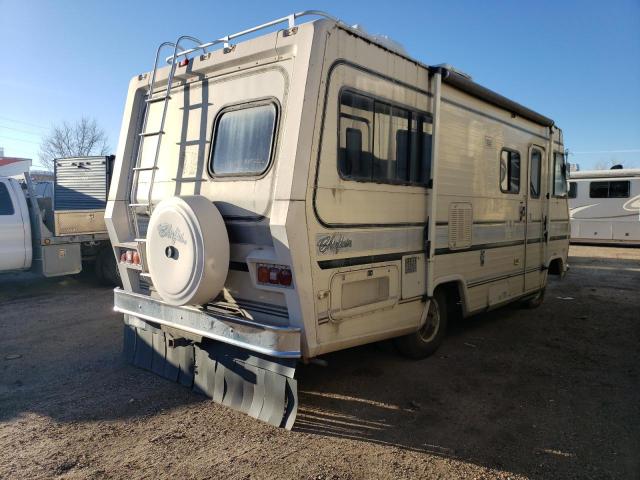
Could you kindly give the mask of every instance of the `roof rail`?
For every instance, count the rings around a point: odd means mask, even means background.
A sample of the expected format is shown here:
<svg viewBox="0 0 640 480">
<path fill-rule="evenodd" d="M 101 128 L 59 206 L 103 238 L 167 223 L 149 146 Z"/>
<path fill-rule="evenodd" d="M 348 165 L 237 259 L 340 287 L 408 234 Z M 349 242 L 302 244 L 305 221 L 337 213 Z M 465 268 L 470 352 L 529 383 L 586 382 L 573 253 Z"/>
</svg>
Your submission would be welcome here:
<svg viewBox="0 0 640 480">
<path fill-rule="evenodd" d="M 231 48 L 231 40 L 283 23 L 288 23 L 288 29 L 292 29 L 296 27 L 295 20 L 301 17 L 308 16 L 315 16 L 324 18 L 343 24 L 339 19 L 325 12 L 317 10 L 308 10 L 291 14 L 240 32 L 228 35 L 216 40 L 200 44 L 193 48 L 187 49 L 166 58 L 166 62 L 170 64 L 174 62 L 178 58 L 186 56 L 196 51 L 201 50 L 206 51 L 206 49 L 215 45 L 223 44 L 223 48 L 227 49 Z"/>
</svg>

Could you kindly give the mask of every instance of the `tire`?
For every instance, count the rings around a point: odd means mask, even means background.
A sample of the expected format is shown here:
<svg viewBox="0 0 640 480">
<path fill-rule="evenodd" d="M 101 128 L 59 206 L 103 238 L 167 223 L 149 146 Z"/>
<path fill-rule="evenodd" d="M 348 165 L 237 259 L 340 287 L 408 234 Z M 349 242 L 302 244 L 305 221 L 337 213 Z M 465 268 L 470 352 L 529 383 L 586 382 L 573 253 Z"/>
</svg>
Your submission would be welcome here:
<svg viewBox="0 0 640 480">
<path fill-rule="evenodd" d="M 447 301 L 446 291 L 441 288 L 436 290 L 434 295 L 430 302 L 429 309 L 425 323 L 418 331 L 412 334 L 397 338 L 395 341 L 396 346 L 402 355 L 414 359 L 420 359 L 425 358 L 433 354 L 443 342 L 446 331 L 448 315 L 448 306 L 450 302 Z"/>
<path fill-rule="evenodd" d="M 542 289 L 535 293 L 534 295 L 522 300 L 521 304 L 525 308 L 529 309 L 533 309 L 537 308 L 542 304 L 544 300 L 545 292 L 546 288 L 542 288 Z"/>
<path fill-rule="evenodd" d="M 101 248 L 96 257 L 95 268 L 96 276 L 100 284 L 107 286 L 121 286 L 121 281 L 117 264 L 113 253 L 111 247 Z"/>
</svg>

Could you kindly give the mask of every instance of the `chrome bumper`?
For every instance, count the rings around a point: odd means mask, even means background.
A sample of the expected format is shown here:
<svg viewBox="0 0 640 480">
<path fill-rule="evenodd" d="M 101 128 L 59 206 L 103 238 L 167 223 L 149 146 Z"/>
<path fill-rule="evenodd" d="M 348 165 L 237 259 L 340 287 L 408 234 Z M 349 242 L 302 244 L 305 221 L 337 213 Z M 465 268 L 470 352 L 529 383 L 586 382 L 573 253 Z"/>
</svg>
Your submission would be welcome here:
<svg viewBox="0 0 640 480">
<path fill-rule="evenodd" d="M 114 291 L 114 310 L 119 312 L 162 325 L 171 327 L 269 356 L 279 358 L 300 358 L 301 333 L 299 328 L 273 326 L 259 323 L 252 321 L 210 313 L 195 307 L 181 307 L 173 306 L 147 296 L 125 291 L 117 287 Z"/>
</svg>

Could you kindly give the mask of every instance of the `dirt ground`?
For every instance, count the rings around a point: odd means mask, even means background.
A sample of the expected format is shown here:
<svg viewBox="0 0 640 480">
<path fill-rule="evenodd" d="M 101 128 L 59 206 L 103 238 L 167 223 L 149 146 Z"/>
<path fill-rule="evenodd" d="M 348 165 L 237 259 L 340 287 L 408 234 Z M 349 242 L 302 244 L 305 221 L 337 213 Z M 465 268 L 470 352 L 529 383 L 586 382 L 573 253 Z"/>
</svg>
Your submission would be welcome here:
<svg viewBox="0 0 640 480">
<path fill-rule="evenodd" d="M 93 283 L 89 275 L 48 281 L 29 276 L 0 276 L 0 478 L 307 478 L 311 479 L 412 478 L 640 478 L 640 249 L 571 247 L 570 272 L 564 280 L 550 283 L 544 304 L 536 311 L 509 307 L 468 319 L 452 327 L 443 347 L 431 358 L 416 362 L 400 358 L 387 342 L 325 356 L 328 367 L 312 365 L 299 368 L 300 412 L 293 432 L 276 429 L 212 402 L 180 386 L 125 364 L 121 357 L 122 319 L 112 311 L 112 292 Z"/>
</svg>

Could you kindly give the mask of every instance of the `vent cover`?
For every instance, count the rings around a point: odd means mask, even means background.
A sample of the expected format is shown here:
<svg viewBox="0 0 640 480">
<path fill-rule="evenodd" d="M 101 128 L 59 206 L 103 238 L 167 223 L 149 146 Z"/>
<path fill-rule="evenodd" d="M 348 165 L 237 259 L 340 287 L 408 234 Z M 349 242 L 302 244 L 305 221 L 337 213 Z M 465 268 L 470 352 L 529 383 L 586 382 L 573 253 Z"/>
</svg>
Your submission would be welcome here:
<svg viewBox="0 0 640 480">
<path fill-rule="evenodd" d="M 473 214 L 472 204 L 464 202 L 455 202 L 450 204 L 449 209 L 449 249 L 460 249 L 469 248 L 472 243 L 472 236 Z"/>
<path fill-rule="evenodd" d="M 411 257 L 406 257 L 405 260 L 405 266 L 404 273 L 406 274 L 415 273 L 417 270 L 417 258 L 418 257 L 415 256 Z"/>
</svg>

